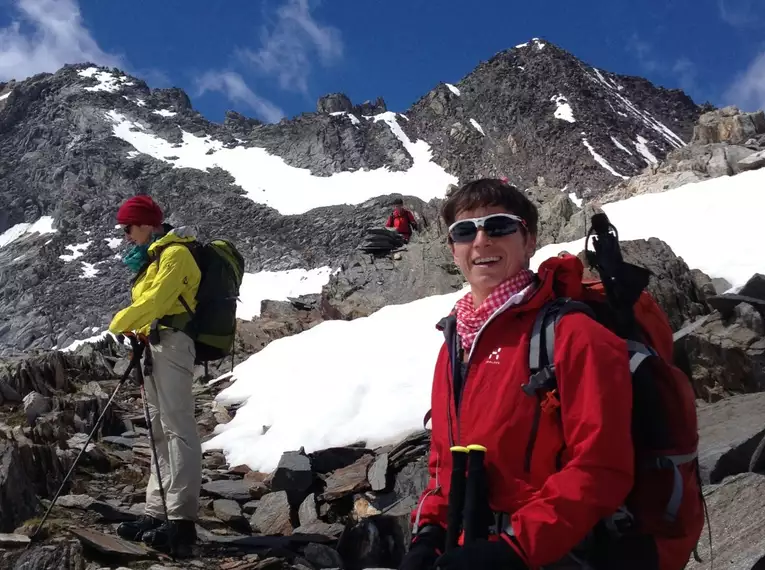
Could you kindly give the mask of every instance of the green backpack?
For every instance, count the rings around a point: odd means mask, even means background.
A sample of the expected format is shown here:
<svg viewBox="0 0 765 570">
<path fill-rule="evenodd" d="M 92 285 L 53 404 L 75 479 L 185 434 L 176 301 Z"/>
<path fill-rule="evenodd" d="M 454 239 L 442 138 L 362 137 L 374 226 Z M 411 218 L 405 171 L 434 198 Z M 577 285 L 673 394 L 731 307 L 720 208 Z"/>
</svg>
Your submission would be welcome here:
<svg viewBox="0 0 765 570">
<path fill-rule="evenodd" d="M 187 311 L 189 315 L 172 315 L 161 318 L 157 323 L 185 331 L 195 342 L 197 363 L 219 360 L 231 354 L 233 349 L 236 331 L 236 317 L 237 301 L 245 267 L 244 259 L 231 242 L 223 239 L 216 239 L 204 244 L 196 241 L 178 245 L 185 245 L 192 254 L 201 272 L 201 279 L 196 298 L 196 310 L 192 311 L 188 303 L 179 294 L 179 300 Z"/>
</svg>

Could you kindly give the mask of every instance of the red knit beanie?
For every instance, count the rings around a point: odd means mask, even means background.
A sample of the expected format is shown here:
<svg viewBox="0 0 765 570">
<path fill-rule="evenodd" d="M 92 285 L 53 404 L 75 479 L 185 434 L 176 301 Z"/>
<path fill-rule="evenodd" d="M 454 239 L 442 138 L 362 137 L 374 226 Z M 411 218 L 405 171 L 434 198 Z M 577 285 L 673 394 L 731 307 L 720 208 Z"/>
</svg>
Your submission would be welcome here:
<svg viewBox="0 0 765 570">
<path fill-rule="evenodd" d="M 117 223 L 125 225 L 148 225 L 156 227 L 161 225 L 163 221 L 163 213 L 160 207 L 148 195 L 139 195 L 130 198 L 121 205 L 117 213 Z"/>
</svg>

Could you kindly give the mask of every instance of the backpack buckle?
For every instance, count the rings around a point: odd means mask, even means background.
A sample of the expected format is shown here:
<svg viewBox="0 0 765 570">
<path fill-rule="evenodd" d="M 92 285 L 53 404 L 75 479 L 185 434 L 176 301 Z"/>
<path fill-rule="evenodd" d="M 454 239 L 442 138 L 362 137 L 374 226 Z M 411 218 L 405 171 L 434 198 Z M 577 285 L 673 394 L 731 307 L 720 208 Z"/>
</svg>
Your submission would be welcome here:
<svg viewBox="0 0 765 570">
<path fill-rule="evenodd" d="M 531 375 L 527 384 L 522 385 L 523 391 L 529 396 L 535 396 L 539 390 L 547 390 L 554 386 L 554 380 L 555 376 L 554 365 L 547 365 Z"/>
</svg>

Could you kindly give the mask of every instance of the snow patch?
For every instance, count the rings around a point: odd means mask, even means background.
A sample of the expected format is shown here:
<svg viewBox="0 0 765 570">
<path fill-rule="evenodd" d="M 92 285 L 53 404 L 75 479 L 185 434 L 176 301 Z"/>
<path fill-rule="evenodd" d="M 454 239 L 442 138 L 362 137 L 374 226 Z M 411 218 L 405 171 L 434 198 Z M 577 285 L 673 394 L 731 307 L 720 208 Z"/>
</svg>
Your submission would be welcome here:
<svg viewBox="0 0 765 570">
<path fill-rule="evenodd" d="M 42 234 L 40 235 L 55 233 L 56 231 L 53 227 L 54 219 L 49 216 L 43 216 L 33 223 L 22 223 L 16 224 L 1 234 L 0 235 L 0 247 L 3 247 L 27 234 Z"/>
<path fill-rule="evenodd" d="M 273 341 L 262 350 L 234 368 L 234 384 L 220 393 L 216 399 L 223 404 L 245 402 L 231 422 L 216 427 L 216 436 L 203 445 L 203 449 L 223 449 L 230 464 L 247 464 L 250 468 L 267 472 L 275 469 L 284 450 L 303 448 L 308 452 L 364 440 L 369 448 L 387 444 L 421 428 L 422 414 L 429 408 L 433 369 L 438 352 L 443 343 L 443 336 L 435 327 L 435 323 L 449 312 L 464 292 L 459 291 L 448 295 L 429 297 L 405 304 L 387 306 L 367 317 L 346 321 L 339 320 L 325 321 L 299 334 Z M 402 321 L 407 323 L 407 341 L 396 345 L 395 374 L 391 372 L 391 353 L 378 347 L 389 346 L 391 338 L 400 338 Z M 270 426 L 264 434 L 263 426 Z"/>
<path fill-rule="evenodd" d="M 244 274 L 237 307 L 237 317 L 244 320 L 250 320 L 260 315 L 262 300 L 286 301 L 290 298 L 298 297 L 302 295 L 321 293 L 322 287 L 328 283 L 330 276 L 339 270 L 333 271 L 330 267 L 325 266 L 320 268 L 308 270 L 304 269 L 294 269 L 285 271 L 249 273 Z"/>
<path fill-rule="evenodd" d="M 0 101 L 4 100 L 8 98 L 12 92 L 13 91 L 9 91 L 9 92 L 2 95 L 0 95 Z"/>
<path fill-rule="evenodd" d="M 618 148 L 622 150 L 631 156 L 634 154 L 617 139 L 611 135 L 611 139 L 617 147 Z"/>
<path fill-rule="evenodd" d="M 409 170 L 392 172 L 386 166 L 379 169 L 337 173 L 327 177 L 313 176 L 308 169 L 291 167 L 282 158 L 269 154 L 264 148 L 239 146 L 225 149 L 222 142 L 208 136 L 200 137 L 181 130 L 183 143 L 175 145 L 151 133 L 134 130 L 139 125 L 113 109 L 105 114 L 112 123 L 114 135 L 129 143 L 138 151 L 171 164 L 176 168 L 192 168 L 200 170 L 216 167 L 228 171 L 253 201 L 271 206 L 283 214 L 299 214 L 318 207 L 342 204 L 360 204 L 372 198 L 390 193 L 392 187 L 402 194 L 415 196 L 425 201 L 443 197 L 447 184 L 457 184 L 457 178 L 432 161 L 432 152 L 428 143 L 423 140 L 411 141 L 398 124 L 396 112 L 386 112 L 371 117 L 375 122 L 384 121 L 413 158 L 413 165 Z M 177 156 L 177 160 L 169 160 L 170 156 Z M 206 154 L 211 148 L 215 154 Z"/>
<path fill-rule="evenodd" d="M 528 47 L 529 45 L 529 43 L 527 41 L 526 43 L 522 43 L 515 46 L 516 49 Z"/>
<path fill-rule="evenodd" d="M 533 41 L 535 45 L 539 51 L 543 50 L 545 48 L 546 44 L 540 41 L 539 39 L 535 38 L 534 37 Z"/>
<path fill-rule="evenodd" d="M 351 113 L 344 111 L 340 111 L 338 112 L 331 112 L 330 115 L 335 116 L 346 116 L 350 119 L 352 124 L 354 125 L 358 125 L 361 121 L 352 113 Z"/>
<path fill-rule="evenodd" d="M 461 96 L 461 93 L 459 89 L 453 85 L 449 83 L 445 83 L 445 84 L 449 90 L 453 93 L 458 96 Z"/>
<path fill-rule="evenodd" d="M 93 243 L 90 240 L 89 241 L 82 243 L 74 245 L 66 245 L 65 248 L 71 251 L 71 254 L 63 254 L 58 257 L 65 262 L 73 261 L 73 260 L 83 256 L 88 247 Z"/>
<path fill-rule="evenodd" d="M 570 192 L 569 191 L 568 196 L 573 203 L 578 207 L 581 208 L 583 204 L 583 199 L 578 197 L 575 192 Z"/>
<path fill-rule="evenodd" d="M 75 340 L 66 346 L 60 349 L 55 348 L 52 350 L 58 350 L 62 352 L 71 352 L 86 344 L 93 344 L 103 340 L 110 336 L 116 340 L 116 337 L 107 330 L 99 333 L 87 338 L 79 340 Z M 92 327 L 90 332 L 94 332 L 98 331 L 98 327 Z"/>
<path fill-rule="evenodd" d="M 471 118 L 470 121 L 473 127 L 478 131 L 484 136 L 485 136 L 485 132 L 481 126 L 475 119 Z"/>
<path fill-rule="evenodd" d="M 115 93 L 121 89 L 121 87 L 135 84 L 124 76 L 114 74 L 108 71 L 101 71 L 94 67 L 78 71 L 78 76 L 86 78 L 93 78 L 99 81 L 97 85 L 89 87 L 84 87 L 84 90 L 92 92 L 101 91 Z"/>
<path fill-rule="evenodd" d="M 100 272 L 96 267 L 97 263 L 93 264 L 86 262 L 82 262 L 82 273 L 81 278 L 92 278 L 96 276 Z"/>
<path fill-rule="evenodd" d="M 103 239 L 107 242 L 108 248 L 109 246 L 112 250 L 117 249 L 122 246 L 123 240 L 120 238 L 105 238 Z"/>
<path fill-rule="evenodd" d="M 563 120 L 572 123 L 576 122 L 574 118 L 572 109 L 566 97 L 560 94 L 551 98 L 551 101 L 555 102 L 557 107 L 554 113 L 555 118 Z"/>
<path fill-rule="evenodd" d="M 743 286 L 753 274 L 765 272 L 765 258 L 762 254 L 762 228 L 761 213 L 765 207 L 765 169 L 761 169 L 685 185 L 681 187 L 659 193 L 643 194 L 618 202 L 603 204 L 602 208 L 619 232 L 619 238 L 623 241 L 656 237 L 666 242 L 678 257 L 682 257 L 689 267 L 699 269 L 713 278 L 724 278 L 734 287 Z M 532 260 L 532 269 L 536 269 L 543 260 L 565 251 L 576 255 L 584 248 L 583 238 L 569 243 L 548 245 L 538 250 Z M 735 220 L 735 231 L 726 233 L 725 239 L 721 239 L 719 234 L 710 231 L 700 220 Z"/>
<path fill-rule="evenodd" d="M 159 110 L 155 110 L 151 113 L 156 114 L 165 117 L 172 117 L 177 115 L 177 113 L 169 110 L 163 109 Z"/>
<path fill-rule="evenodd" d="M 637 142 L 634 143 L 638 151 L 649 165 L 659 163 L 658 159 L 652 154 L 647 145 L 648 141 L 642 136 L 638 135 L 637 138 Z"/>
<path fill-rule="evenodd" d="M 593 157 L 598 163 L 615 176 L 619 177 L 626 180 L 628 177 L 621 174 L 614 170 L 610 165 L 602 156 L 597 153 L 587 139 L 583 138 L 582 140 L 584 145 L 587 147 Z"/>
<path fill-rule="evenodd" d="M 609 82 L 598 69 L 593 68 L 596 76 L 588 75 L 592 80 L 605 86 L 609 91 L 618 101 L 623 109 L 629 112 L 633 117 L 638 119 L 645 125 L 655 131 L 676 148 L 686 147 L 686 143 L 675 133 L 665 125 L 659 121 L 649 112 L 641 110 L 619 92 L 623 90 L 613 81 Z M 619 115 L 627 117 L 624 113 L 617 111 Z"/>
</svg>

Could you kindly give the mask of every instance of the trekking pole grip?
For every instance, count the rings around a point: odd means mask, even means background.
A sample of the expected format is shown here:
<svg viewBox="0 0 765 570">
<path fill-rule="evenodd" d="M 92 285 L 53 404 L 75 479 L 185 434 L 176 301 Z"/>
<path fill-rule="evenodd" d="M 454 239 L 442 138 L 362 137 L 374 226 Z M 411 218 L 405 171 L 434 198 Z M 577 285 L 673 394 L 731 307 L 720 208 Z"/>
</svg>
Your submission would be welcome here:
<svg viewBox="0 0 765 570">
<path fill-rule="evenodd" d="M 467 445 L 468 453 L 468 462 L 464 512 L 465 530 L 464 544 L 468 544 L 478 539 L 488 539 L 488 528 L 487 513 L 489 512 L 487 486 L 487 480 L 485 470 L 485 461 L 486 448 L 476 444 Z"/>
<path fill-rule="evenodd" d="M 465 500 L 466 469 L 467 465 L 468 448 L 459 446 L 454 446 L 450 448 L 452 456 L 452 468 L 448 506 L 447 522 L 446 551 L 449 551 L 457 547 L 463 521 L 463 511 Z"/>
</svg>

